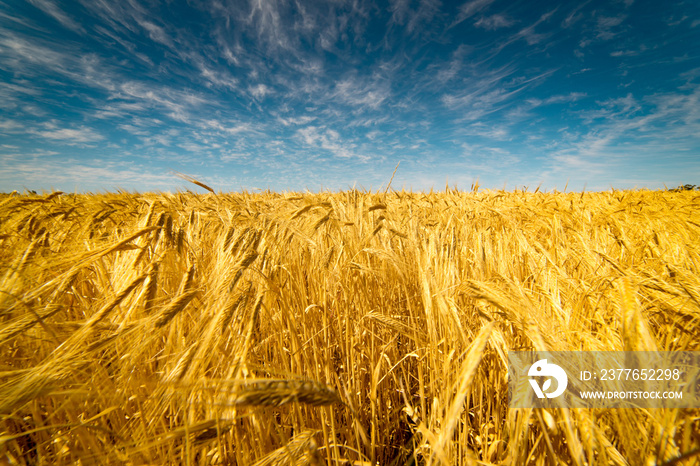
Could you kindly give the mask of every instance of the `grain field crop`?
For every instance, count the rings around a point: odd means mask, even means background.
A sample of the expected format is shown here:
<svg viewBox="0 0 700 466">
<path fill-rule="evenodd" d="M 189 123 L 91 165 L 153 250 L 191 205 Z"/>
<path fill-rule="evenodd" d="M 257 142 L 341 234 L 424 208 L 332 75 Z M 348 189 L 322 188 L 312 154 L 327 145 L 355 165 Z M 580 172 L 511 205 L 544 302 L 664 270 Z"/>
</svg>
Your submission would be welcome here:
<svg viewBox="0 0 700 466">
<path fill-rule="evenodd" d="M 700 194 L 692 191 L 619 191 L 580 193 L 502 192 L 368 192 L 354 190 L 336 193 L 137 194 L 124 192 L 97 194 L 0 195 L 0 463 L 18 464 L 443 465 L 500 464 L 698 464 L 700 409 L 508 409 L 507 351 L 512 350 L 700 350 Z"/>
</svg>

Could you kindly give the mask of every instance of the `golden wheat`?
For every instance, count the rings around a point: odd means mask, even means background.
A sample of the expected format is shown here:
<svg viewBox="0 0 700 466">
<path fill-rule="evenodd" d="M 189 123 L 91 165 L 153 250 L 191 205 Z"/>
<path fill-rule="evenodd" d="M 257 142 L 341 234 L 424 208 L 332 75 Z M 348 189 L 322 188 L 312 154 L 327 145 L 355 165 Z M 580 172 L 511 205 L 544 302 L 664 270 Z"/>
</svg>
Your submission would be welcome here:
<svg viewBox="0 0 700 466">
<path fill-rule="evenodd" d="M 233 395 L 233 402 L 238 405 L 249 406 L 280 406 L 287 403 L 297 402 L 313 406 L 324 406 L 334 404 L 342 404 L 342 401 L 336 392 L 326 386 L 315 381 L 307 380 L 272 379 L 260 379 L 256 380 L 247 380 L 237 387 Z"/>
<path fill-rule="evenodd" d="M 700 195 L 691 191 L 624 191 L 572 193 L 457 191 L 418 193 L 385 189 L 381 192 L 217 194 L 208 186 L 196 183 L 209 191 L 202 196 L 191 193 L 0 195 L 0 463 L 19 464 L 395 464 L 690 464 L 698 459 L 700 410 L 558 410 L 508 409 L 507 352 L 511 350 L 700 350 Z"/>
</svg>

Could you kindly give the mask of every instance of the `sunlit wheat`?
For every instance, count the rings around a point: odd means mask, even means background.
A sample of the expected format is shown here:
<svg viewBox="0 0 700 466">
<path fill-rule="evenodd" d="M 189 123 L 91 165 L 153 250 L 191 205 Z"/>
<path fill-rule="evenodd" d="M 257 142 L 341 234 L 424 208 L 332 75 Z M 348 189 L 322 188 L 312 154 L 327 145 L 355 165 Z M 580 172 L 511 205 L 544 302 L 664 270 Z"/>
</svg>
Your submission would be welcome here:
<svg viewBox="0 0 700 466">
<path fill-rule="evenodd" d="M 0 464 L 311 464 L 315 465 L 492 464 L 662 464 L 682 457 L 697 461 L 699 410 L 509 410 L 506 367 L 508 350 L 700 350 L 700 194 L 695 191 L 620 191 L 588 193 L 468 192 L 416 193 L 386 189 L 379 192 L 219 194 L 204 184 L 209 193 L 0 195 Z"/>
</svg>

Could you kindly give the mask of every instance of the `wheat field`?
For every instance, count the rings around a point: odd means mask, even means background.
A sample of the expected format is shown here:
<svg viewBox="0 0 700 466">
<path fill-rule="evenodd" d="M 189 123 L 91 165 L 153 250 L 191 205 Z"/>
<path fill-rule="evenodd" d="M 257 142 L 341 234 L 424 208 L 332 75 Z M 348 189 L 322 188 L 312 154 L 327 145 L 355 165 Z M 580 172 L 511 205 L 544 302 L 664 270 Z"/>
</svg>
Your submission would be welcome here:
<svg viewBox="0 0 700 466">
<path fill-rule="evenodd" d="M 143 193 L 0 195 L 0 464 L 438 465 L 549 464 L 595 465 L 697 464 L 700 459 L 700 409 L 508 409 L 507 351 L 517 350 L 700 350 L 700 192 L 642 191 L 568 193 L 447 190 L 427 193 L 400 191 L 317 193 Z"/>
</svg>

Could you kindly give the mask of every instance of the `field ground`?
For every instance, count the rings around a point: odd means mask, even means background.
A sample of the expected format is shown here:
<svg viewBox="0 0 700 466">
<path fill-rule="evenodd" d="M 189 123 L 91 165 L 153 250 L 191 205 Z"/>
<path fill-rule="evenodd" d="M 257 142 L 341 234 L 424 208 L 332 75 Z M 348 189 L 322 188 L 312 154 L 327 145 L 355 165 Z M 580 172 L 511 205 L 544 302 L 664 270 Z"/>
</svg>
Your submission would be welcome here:
<svg viewBox="0 0 700 466">
<path fill-rule="evenodd" d="M 692 191 L 615 191 L 598 193 L 448 192 L 359 192 L 288 194 L 60 194 L 0 196 L 0 464 L 313 464 L 317 465 L 492 464 L 698 464 L 700 410 L 508 409 L 507 360 L 508 350 L 700 350 L 700 194 Z"/>
</svg>

